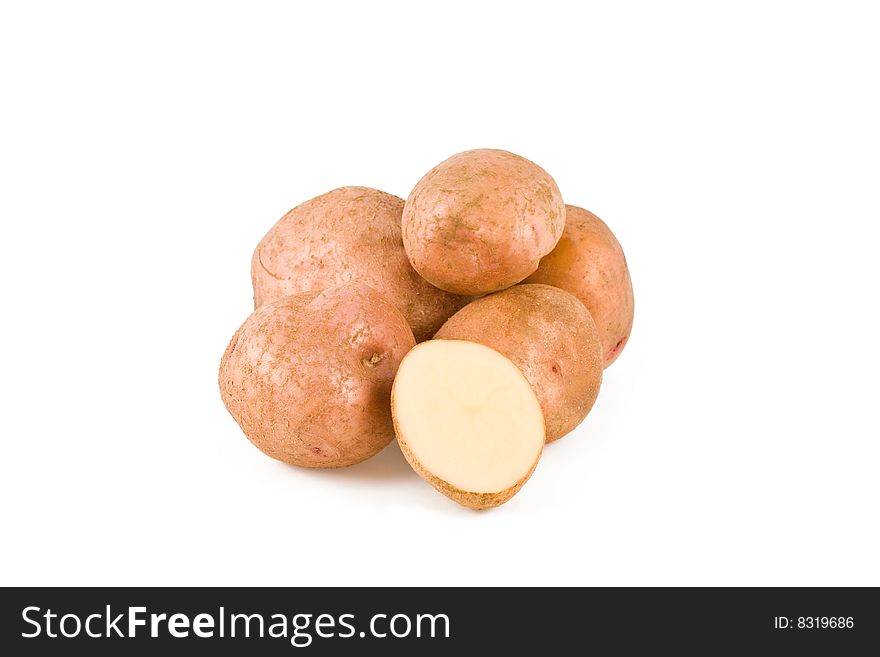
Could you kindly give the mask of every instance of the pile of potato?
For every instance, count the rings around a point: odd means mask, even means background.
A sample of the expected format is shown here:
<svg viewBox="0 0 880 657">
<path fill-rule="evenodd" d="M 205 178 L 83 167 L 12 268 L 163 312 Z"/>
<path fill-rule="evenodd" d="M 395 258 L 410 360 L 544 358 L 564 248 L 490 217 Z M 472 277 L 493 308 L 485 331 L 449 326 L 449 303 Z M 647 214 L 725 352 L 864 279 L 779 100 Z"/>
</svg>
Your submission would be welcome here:
<svg viewBox="0 0 880 657">
<path fill-rule="evenodd" d="M 480 149 L 454 155 L 425 174 L 405 200 L 372 188 L 339 188 L 297 206 L 273 226 L 254 251 L 251 270 L 256 310 L 236 332 L 223 355 L 218 376 L 223 401 L 250 441 L 267 455 L 293 465 L 318 468 L 350 466 L 377 454 L 396 436 L 402 452 L 415 471 L 441 492 L 465 506 L 479 509 L 501 505 L 520 489 L 536 467 L 545 444 L 568 434 L 587 416 L 598 395 L 603 372 L 620 354 L 630 336 L 634 307 L 631 280 L 622 248 L 607 226 L 589 211 L 565 204 L 553 178 L 533 162 L 504 150 Z"/>
</svg>

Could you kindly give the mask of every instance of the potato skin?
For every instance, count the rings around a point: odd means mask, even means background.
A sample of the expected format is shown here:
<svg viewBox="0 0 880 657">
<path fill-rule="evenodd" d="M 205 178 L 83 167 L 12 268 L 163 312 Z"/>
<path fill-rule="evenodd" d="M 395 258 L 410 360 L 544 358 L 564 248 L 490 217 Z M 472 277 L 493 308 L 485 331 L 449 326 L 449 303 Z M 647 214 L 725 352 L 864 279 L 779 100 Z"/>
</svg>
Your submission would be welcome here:
<svg viewBox="0 0 880 657">
<path fill-rule="evenodd" d="M 378 292 L 367 286 L 353 283 L 324 290 L 283 297 L 258 308 L 235 333 L 220 363 L 219 382 L 222 400 L 249 440 L 267 455 L 290 464 L 316 468 L 329 468 L 353 465 L 379 452 L 394 436 L 390 408 L 391 386 L 401 359 L 415 344 L 411 330 L 402 314 Z"/>
<path fill-rule="evenodd" d="M 527 283 L 547 284 L 566 290 L 580 299 L 590 312 L 597 327 L 603 344 L 604 363 L 606 368 L 617 359 L 629 338 L 633 326 L 634 301 L 631 277 L 623 251 L 615 236 L 604 222 L 589 211 L 568 204 L 565 230 L 559 243 L 551 253 L 543 258 L 536 272 L 526 279 Z"/>
<path fill-rule="evenodd" d="M 457 154 L 436 166 L 418 182 L 406 201 L 402 219 L 404 248 L 415 270 L 436 287 L 461 295 L 479 295 L 494 292 L 518 283 L 535 271 L 541 258 L 552 250 L 562 235 L 565 218 L 565 209 L 559 189 L 550 175 L 533 162 L 507 151 L 491 149 L 478 149 Z"/>
<path fill-rule="evenodd" d="M 322 289 L 350 281 L 366 284 L 380 292 L 403 313 L 419 341 L 429 338 L 445 320 L 468 301 L 433 286 L 417 274 L 410 264 L 403 247 L 401 233 L 401 218 L 404 202 L 398 197 L 367 187 L 342 187 L 307 201 L 285 214 L 263 238 L 253 254 L 251 270 L 255 307 L 285 295 Z"/>
<path fill-rule="evenodd" d="M 492 295 L 476 300 L 451 317 L 436 334 L 435 338 L 472 340 L 493 348 L 517 365 L 533 388 L 544 415 L 546 440 L 552 442 L 570 432 L 587 416 L 597 398 L 603 374 L 601 345 L 595 325 L 584 305 L 568 292 L 546 285 L 522 284 Z"/>
</svg>

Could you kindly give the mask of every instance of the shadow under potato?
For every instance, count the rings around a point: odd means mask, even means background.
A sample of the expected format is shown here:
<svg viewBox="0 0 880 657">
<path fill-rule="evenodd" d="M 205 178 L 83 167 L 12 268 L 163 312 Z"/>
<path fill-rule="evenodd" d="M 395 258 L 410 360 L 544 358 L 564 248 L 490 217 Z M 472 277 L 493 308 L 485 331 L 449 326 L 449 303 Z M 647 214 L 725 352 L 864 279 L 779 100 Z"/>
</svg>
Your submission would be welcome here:
<svg viewBox="0 0 880 657">
<path fill-rule="evenodd" d="M 339 468 L 321 469 L 302 468 L 297 466 L 282 464 L 286 468 L 302 473 L 311 474 L 315 476 L 354 480 L 375 481 L 395 481 L 417 477 L 402 454 L 395 439 L 389 445 L 376 455 L 358 464 L 352 466 Z"/>
</svg>

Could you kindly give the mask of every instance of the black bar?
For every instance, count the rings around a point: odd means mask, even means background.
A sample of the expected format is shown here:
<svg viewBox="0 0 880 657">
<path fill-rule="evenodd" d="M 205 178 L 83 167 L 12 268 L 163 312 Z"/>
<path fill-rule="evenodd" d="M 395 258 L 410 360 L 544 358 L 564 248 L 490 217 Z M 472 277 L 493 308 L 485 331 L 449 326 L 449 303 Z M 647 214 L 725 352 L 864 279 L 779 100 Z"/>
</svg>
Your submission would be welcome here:
<svg viewBox="0 0 880 657">
<path fill-rule="evenodd" d="M 880 648 L 880 597 L 874 588 L 707 588 L 591 589 L 509 588 L 505 589 L 405 588 L 3 588 L 0 612 L 2 655 L 63 654 L 78 648 L 91 655 L 118 655 L 143 650 L 164 655 L 192 655 L 194 650 L 234 654 L 289 654 L 299 652 L 315 655 L 368 654 L 437 655 L 484 647 L 496 654 L 609 654 L 715 654 L 723 650 L 749 651 L 741 654 L 861 654 Z M 262 615 L 264 638 L 258 638 L 260 622 L 255 616 L 249 622 L 250 638 L 244 637 L 244 620 L 235 620 L 236 637 L 229 636 L 232 614 Z M 135 638 L 126 637 L 129 607 L 145 607 L 133 617 L 146 623 L 135 627 Z M 175 624 L 176 633 L 188 632 L 186 639 L 173 637 L 166 621 L 173 613 L 186 615 Z M 60 619 L 65 614 L 76 614 L 65 621 L 64 631 L 73 635 L 79 623 L 78 637 L 61 637 Z M 93 614 L 89 627 L 93 634 L 111 633 L 110 639 L 85 636 L 85 620 Z M 199 621 L 201 634 L 214 633 L 211 638 L 196 637 L 193 625 L 198 614 L 208 614 Z M 166 614 L 155 623 L 157 638 L 151 637 L 152 614 Z M 273 625 L 279 635 L 283 626 L 287 638 L 267 636 Z M 221 616 L 225 637 L 219 639 Z M 109 604 L 111 628 L 106 627 Z M 298 648 L 290 644 L 295 632 Z"/>
</svg>

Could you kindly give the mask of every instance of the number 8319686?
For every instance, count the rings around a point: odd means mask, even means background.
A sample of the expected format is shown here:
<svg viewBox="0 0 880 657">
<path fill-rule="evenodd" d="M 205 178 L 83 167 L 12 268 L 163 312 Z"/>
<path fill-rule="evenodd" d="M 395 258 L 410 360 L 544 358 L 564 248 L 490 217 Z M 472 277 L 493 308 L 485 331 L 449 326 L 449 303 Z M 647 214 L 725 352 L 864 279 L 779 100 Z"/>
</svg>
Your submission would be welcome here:
<svg viewBox="0 0 880 657">
<path fill-rule="evenodd" d="M 843 617 L 812 616 L 792 618 L 782 616 L 774 617 L 774 629 L 851 629 L 855 626 L 853 616 Z"/>
</svg>

